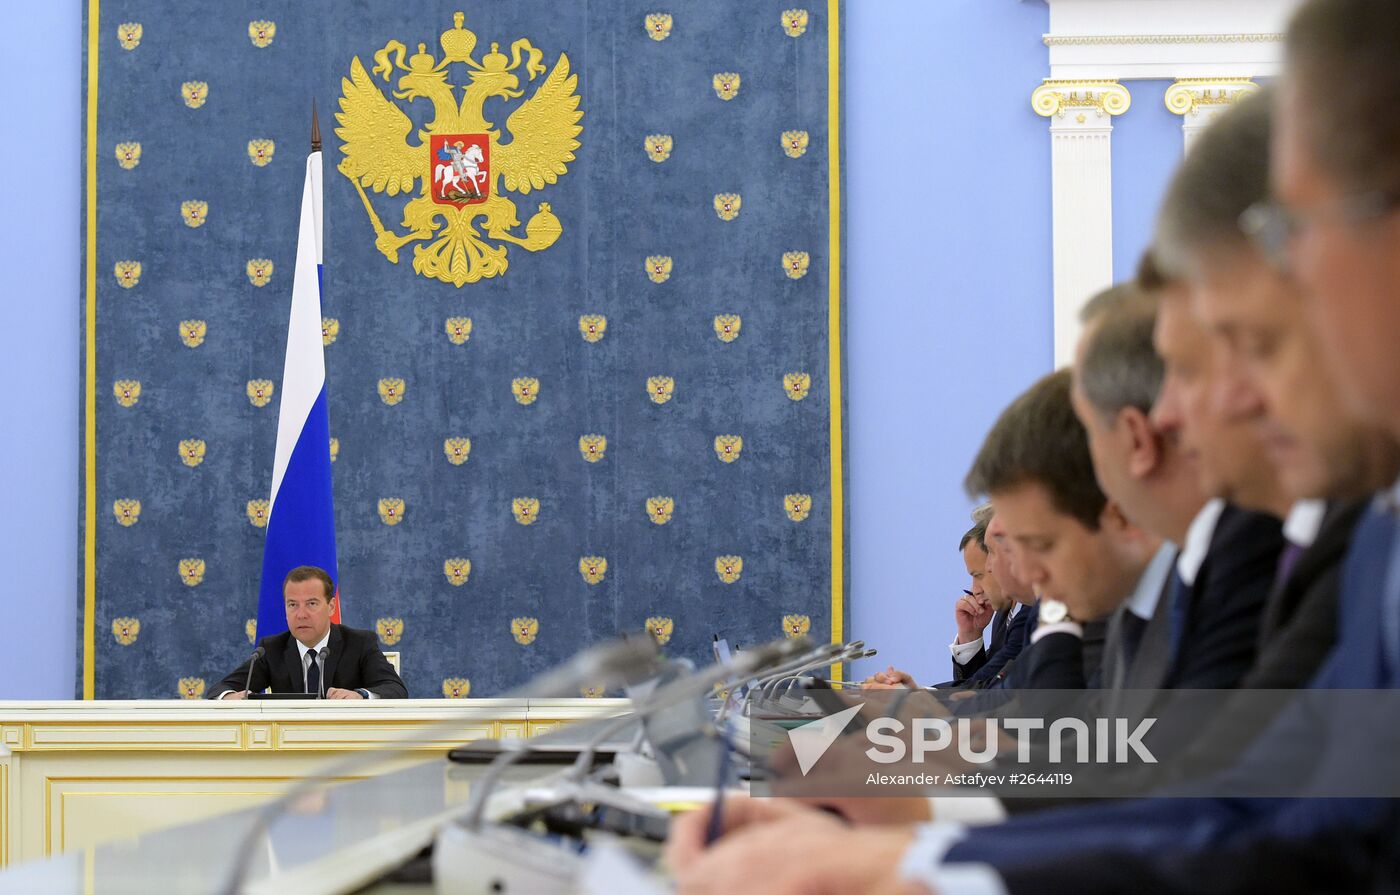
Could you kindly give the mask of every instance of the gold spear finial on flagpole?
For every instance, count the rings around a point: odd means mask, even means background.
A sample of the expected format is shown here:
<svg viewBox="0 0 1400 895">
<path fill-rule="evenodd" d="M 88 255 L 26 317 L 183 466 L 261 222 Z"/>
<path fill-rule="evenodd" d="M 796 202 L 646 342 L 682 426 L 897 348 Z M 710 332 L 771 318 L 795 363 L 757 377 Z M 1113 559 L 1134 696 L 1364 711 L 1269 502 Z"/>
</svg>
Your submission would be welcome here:
<svg viewBox="0 0 1400 895">
<path fill-rule="evenodd" d="M 315 101 L 313 98 L 312 109 L 311 140 L 311 152 L 322 152 L 322 142 Z"/>
</svg>

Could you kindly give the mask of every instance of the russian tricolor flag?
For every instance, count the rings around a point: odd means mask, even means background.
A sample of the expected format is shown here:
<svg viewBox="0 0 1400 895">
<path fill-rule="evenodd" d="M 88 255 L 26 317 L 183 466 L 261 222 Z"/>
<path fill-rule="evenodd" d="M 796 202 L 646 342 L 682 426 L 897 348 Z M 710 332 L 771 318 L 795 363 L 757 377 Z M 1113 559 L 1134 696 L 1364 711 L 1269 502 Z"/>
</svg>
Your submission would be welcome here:
<svg viewBox="0 0 1400 895">
<path fill-rule="evenodd" d="M 322 254 L 322 154 L 314 150 L 308 157 L 301 209 L 288 336 L 282 381 L 278 427 L 258 608 L 256 635 L 259 639 L 287 630 L 282 583 L 288 571 L 303 564 L 321 567 L 338 583 L 332 490 L 332 481 L 320 294 Z M 332 621 L 340 622 L 339 599 Z"/>
</svg>

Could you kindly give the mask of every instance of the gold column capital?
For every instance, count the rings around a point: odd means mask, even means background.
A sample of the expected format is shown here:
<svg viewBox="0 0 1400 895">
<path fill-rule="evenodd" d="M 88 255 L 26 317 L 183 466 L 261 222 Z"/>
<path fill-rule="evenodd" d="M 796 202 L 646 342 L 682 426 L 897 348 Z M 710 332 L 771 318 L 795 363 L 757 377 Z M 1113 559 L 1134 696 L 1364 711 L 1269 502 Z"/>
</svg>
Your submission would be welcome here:
<svg viewBox="0 0 1400 895">
<path fill-rule="evenodd" d="M 1032 92 L 1031 103 L 1034 111 L 1042 117 L 1063 117 L 1074 109 L 1091 110 L 1099 117 L 1120 115 L 1128 111 L 1131 104 L 1131 96 L 1127 88 L 1116 80 L 1064 80 L 1046 79 Z"/>
</svg>

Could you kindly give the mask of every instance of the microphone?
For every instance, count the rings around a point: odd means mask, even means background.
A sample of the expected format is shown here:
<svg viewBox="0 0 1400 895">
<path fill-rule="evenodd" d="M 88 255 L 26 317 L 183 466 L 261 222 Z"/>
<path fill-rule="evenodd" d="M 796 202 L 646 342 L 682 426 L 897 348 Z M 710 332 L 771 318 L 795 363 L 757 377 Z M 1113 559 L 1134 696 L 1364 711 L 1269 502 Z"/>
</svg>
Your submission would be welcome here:
<svg viewBox="0 0 1400 895">
<path fill-rule="evenodd" d="M 255 664 L 258 660 L 263 658 L 266 652 L 264 646 L 260 645 L 252 652 L 249 662 L 249 667 L 244 689 L 246 693 L 251 693 L 251 680 Z"/>
<path fill-rule="evenodd" d="M 609 688 L 634 684 L 654 676 L 659 662 L 659 650 L 653 638 L 648 636 L 608 641 L 583 650 L 563 665 L 546 672 L 503 694 L 498 698 L 555 697 L 576 693 L 580 686 L 601 685 Z M 233 862 L 219 891 L 225 895 L 239 895 L 251 869 L 250 856 L 254 854 L 260 838 L 286 809 L 320 782 L 345 776 L 400 752 L 393 744 L 365 752 L 358 752 L 330 765 L 318 775 L 302 778 L 259 812 L 233 855 Z M 452 730 L 476 710 L 465 706 L 460 715 L 450 717 L 426 729 L 408 732 L 399 741 L 406 746 Z"/>
<path fill-rule="evenodd" d="M 778 685 L 793 675 L 798 675 L 822 666 L 842 661 L 844 657 L 864 649 L 864 641 L 854 641 L 846 644 L 828 644 L 826 649 L 814 656 L 806 657 L 806 661 L 779 670 L 779 673 L 771 675 L 764 683 L 761 693 L 764 699 L 772 698 Z"/>
</svg>

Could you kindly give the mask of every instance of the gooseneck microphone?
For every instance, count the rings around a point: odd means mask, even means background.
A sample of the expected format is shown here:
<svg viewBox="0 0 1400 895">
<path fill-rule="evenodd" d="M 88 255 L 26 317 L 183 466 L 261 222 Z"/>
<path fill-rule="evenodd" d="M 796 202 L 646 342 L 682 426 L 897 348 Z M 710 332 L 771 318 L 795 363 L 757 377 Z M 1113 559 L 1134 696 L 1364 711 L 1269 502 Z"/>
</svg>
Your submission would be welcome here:
<svg viewBox="0 0 1400 895">
<path fill-rule="evenodd" d="M 265 648 L 260 644 L 252 653 L 249 662 L 249 667 L 244 689 L 245 693 L 251 693 L 251 680 L 254 668 L 258 660 L 262 659 L 265 655 Z"/>
</svg>

